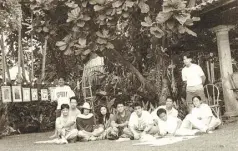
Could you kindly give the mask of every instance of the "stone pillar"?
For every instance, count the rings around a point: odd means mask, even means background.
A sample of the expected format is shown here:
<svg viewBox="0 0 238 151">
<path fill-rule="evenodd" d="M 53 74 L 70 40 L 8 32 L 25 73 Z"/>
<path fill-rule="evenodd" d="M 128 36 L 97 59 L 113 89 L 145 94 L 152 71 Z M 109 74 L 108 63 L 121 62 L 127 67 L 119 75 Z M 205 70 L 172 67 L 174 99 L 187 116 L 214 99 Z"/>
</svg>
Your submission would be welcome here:
<svg viewBox="0 0 238 151">
<path fill-rule="evenodd" d="M 225 111 L 225 116 L 237 116 L 238 114 L 238 102 L 235 97 L 234 92 L 232 89 L 231 83 L 230 83 L 229 79 L 229 75 L 233 74 L 232 63 L 230 46 L 229 41 L 229 35 L 228 33 L 230 29 L 234 28 L 234 26 L 229 25 L 218 25 L 210 30 L 216 33 L 217 40 L 218 54 L 219 56 L 220 70 L 222 82 L 223 93 L 225 106 L 226 112 Z"/>
</svg>

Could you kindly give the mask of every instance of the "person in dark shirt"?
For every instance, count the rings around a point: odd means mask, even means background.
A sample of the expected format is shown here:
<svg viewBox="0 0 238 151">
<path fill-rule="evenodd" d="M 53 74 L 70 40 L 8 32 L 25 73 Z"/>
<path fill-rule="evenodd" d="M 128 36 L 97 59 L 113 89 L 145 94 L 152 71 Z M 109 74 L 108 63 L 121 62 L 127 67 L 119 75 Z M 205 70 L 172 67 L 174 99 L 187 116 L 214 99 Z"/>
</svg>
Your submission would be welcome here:
<svg viewBox="0 0 238 151">
<path fill-rule="evenodd" d="M 76 119 L 76 126 L 78 130 L 78 136 L 80 140 L 82 140 L 87 141 L 91 139 L 89 138 L 93 136 L 93 133 L 92 133 L 94 129 L 94 116 L 91 112 L 90 114 L 91 109 L 90 104 L 86 102 L 85 102 L 81 108 L 82 108 L 82 114 L 79 114 L 77 118 Z"/>
<path fill-rule="evenodd" d="M 117 113 L 113 116 L 111 124 L 112 128 L 112 129 L 109 133 L 108 139 L 116 139 L 120 137 L 125 138 L 130 138 L 132 134 L 128 127 L 128 123 L 131 115 L 131 112 L 128 110 L 126 110 L 123 102 L 118 102 L 116 106 L 117 108 Z"/>
</svg>

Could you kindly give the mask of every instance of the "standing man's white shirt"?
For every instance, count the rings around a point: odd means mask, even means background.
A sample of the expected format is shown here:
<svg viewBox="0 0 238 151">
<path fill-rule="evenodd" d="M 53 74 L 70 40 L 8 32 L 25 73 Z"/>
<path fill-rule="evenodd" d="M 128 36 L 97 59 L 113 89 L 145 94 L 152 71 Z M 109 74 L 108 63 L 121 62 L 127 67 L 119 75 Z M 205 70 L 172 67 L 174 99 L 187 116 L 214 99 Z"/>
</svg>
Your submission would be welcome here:
<svg viewBox="0 0 238 151">
<path fill-rule="evenodd" d="M 62 104 L 66 104 L 70 105 L 70 98 L 74 96 L 75 96 L 75 95 L 71 88 L 70 87 L 65 85 L 66 86 L 59 87 L 61 86 L 56 87 L 55 92 L 55 93 L 57 100 L 58 106 L 57 104 L 57 109 L 60 109 Z"/>
<path fill-rule="evenodd" d="M 165 109 L 167 114 L 167 116 L 169 116 L 176 117 L 177 119 L 178 113 L 178 112 L 173 106 L 171 110 L 167 110 L 165 105 L 161 106 L 160 106 L 154 110 L 151 114 L 153 118 L 153 119 L 157 119 L 158 118 L 157 113 L 157 111 L 161 108 Z"/>
<path fill-rule="evenodd" d="M 200 77 L 204 76 L 204 73 L 200 66 L 195 64 L 190 64 L 192 65 L 188 67 L 184 67 L 182 70 L 182 80 L 187 82 L 187 87 L 194 86 L 202 85 L 202 78 Z"/>
<path fill-rule="evenodd" d="M 148 111 L 142 111 L 142 113 L 141 117 L 138 117 L 138 116 L 134 111 L 131 115 L 129 122 L 129 126 L 136 130 L 142 131 L 149 125 L 153 125 L 153 119 L 151 115 Z"/>
</svg>

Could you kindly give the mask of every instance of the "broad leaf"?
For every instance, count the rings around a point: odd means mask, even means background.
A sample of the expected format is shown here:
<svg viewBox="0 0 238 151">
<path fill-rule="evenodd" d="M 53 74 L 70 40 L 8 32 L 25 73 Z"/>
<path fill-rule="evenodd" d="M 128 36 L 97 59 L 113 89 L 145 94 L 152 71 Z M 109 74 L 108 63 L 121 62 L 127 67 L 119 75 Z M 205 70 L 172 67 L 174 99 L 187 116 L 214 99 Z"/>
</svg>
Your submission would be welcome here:
<svg viewBox="0 0 238 151">
<path fill-rule="evenodd" d="M 186 32 L 190 35 L 197 37 L 197 34 L 191 30 L 186 27 L 185 28 Z"/>
<path fill-rule="evenodd" d="M 49 29 L 47 27 L 43 27 L 43 31 L 45 32 L 49 32 Z"/>
<path fill-rule="evenodd" d="M 107 44 L 107 41 L 101 38 L 97 38 L 96 42 L 99 44 Z"/>
<path fill-rule="evenodd" d="M 78 21 L 77 26 L 82 27 L 84 27 L 85 23 L 84 21 Z"/>
<path fill-rule="evenodd" d="M 164 34 L 164 33 L 160 28 L 156 27 L 151 27 L 150 29 L 150 33 L 154 35 L 155 37 L 160 38 L 165 35 Z"/>
<path fill-rule="evenodd" d="M 157 14 L 156 21 L 161 24 L 165 22 L 171 18 L 173 14 L 172 12 L 159 12 L 161 13 Z"/>
<path fill-rule="evenodd" d="M 99 11 L 103 9 L 104 9 L 104 7 L 97 5 L 95 5 L 94 8 L 95 11 Z"/>
<path fill-rule="evenodd" d="M 78 43 L 82 46 L 86 46 L 86 39 L 80 38 L 78 39 Z"/>
<path fill-rule="evenodd" d="M 127 0 L 125 3 L 126 7 L 131 7 L 129 8 L 133 7 L 134 3 L 135 2 L 129 1 Z"/>
<path fill-rule="evenodd" d="M 63 41 L 58 41 L 57 43 L 56 41 L 56 46 L 58 46 L 58 47 L 66 45 L 67 44 Z"/>
<path fill-rule="evenodd" d="M 92 50 L 88 49 L 86 50 L 81 54 L 84 55 L 85 55 L 85 56 L 89 54 L 91 51 Z"/>
<path fill-rule="evenodd" d="M 142 1 L 140 1 L 140 3 L 138 5 L 141 10 L 141 13 L 148 13 L 150 9 L 149 5 L 148 5 Z"/>
<path fill-rule="evenodd" d="M 122 1 L 119 0 L 117 1 L 113 3 L 112 2 L 112 7 L 115 8 L 117 8 L 121 6 L 122 5 Z"/>
<path fill-rule="evenodd" d="M 192 20 L 195 21 L 200 21 L 200 17 L 192 17 Z"/>
<path fill-rule="evenodd" d="M 112 43 L 108 42 L 106 46 L 107 49 L 114 49 L 114 45 Z"/>
<path fill-rule="evenodd" d="M 180 23 L 181 24 L 183 25 L 187 20 L 188 19 L 189 19 L 191 15 L 187 13 L 182 13 L 184 14 L 174 14 L 174 18 L 178 20 Z"/>
</svg>

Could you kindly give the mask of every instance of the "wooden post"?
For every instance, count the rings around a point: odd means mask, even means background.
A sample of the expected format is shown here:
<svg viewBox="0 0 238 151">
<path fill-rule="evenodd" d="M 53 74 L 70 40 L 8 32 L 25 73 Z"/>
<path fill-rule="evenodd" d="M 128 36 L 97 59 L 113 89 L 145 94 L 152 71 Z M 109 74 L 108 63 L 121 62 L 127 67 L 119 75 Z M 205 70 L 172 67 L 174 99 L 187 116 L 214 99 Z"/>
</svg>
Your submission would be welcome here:
<svg viewBox="0 0 238 151">
<path fill-rule="evenodd" d="M 5 53 L 4 44 L 4 40 L 3 31 L 1 34 L 1 43 L 2 57 L 2 76 L 4 84 L 6 81 L 6 75 L 5 77 L 6 72 L 5 63 L 6 63 L 5 58 Z"/>
<path fill-rule="evenodd" d="M 44 43 L 44 47 L 42 49 L 42 53 L 43 57 L 42 62 L 42 68 L 41 73 L 42 71 L 41 80 L 39 81 L 43 82 L 45 79 L 45 72 L 46 62 L 47 48 L 48 40 L 48 36 L 46 36 L 45 39 Z"/>
<path fill-rule="evenodd" d="M 234 28 L 234 26 L 223 25 L 219 25 L 219 26 L 212 28 L 211 30 L 216 33 L 217 40 L 217 44 L 219 57 L 220 68 L 222 83 L 223 93 L 225 105 L 226 113 L 225 111 L 225 116 L 230 116 L 228 117 L 237 116 L 238 114 L 238 102 L 235 97 L 231 84 L 229 80 L 229 75 L 233 73 L 231 55 L 231 53 L 229 41 L 229 37 L 228 33 L 230 29 Z"/>
<path fill-rule="evenodd" d="M 21 84 L 22 80 L 21 67 L 21 60 L 22 56 L 21 58 L 22 45 L 21 41 L 22 35 L 21 36 L 22 26 L 22 14 L 21 5 L 20 4 L 16 5 L 16 9 L 15 7 L 18 17 L 17 15 L 18 25 L 18 72 L 16 80 L 18 84 Z"/>
</svg>

